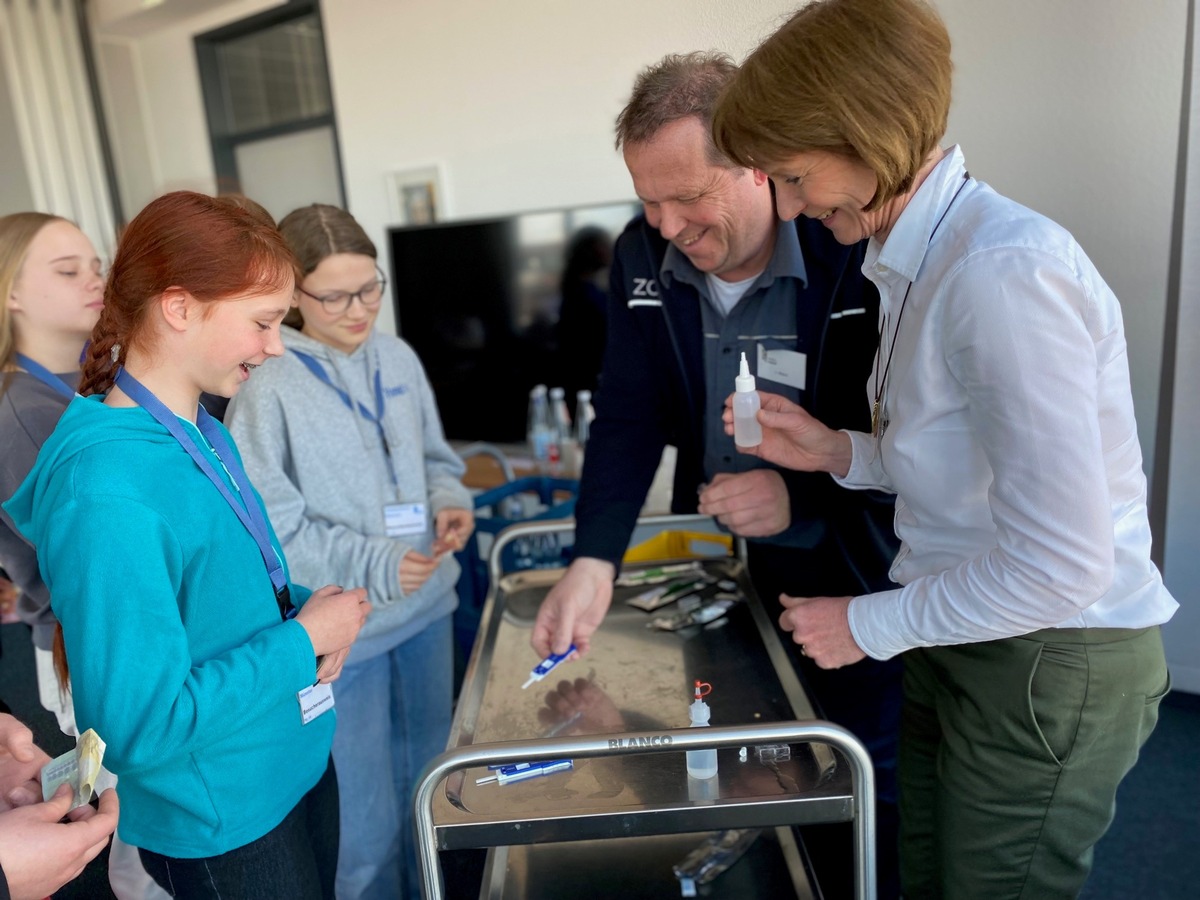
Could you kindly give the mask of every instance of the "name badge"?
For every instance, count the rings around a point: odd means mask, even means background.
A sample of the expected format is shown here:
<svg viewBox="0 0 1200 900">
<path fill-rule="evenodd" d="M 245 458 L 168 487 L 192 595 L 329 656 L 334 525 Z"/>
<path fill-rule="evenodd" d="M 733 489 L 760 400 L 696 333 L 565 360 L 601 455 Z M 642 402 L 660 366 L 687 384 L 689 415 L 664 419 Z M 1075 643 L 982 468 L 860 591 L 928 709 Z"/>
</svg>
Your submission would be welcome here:
<svg viewBox="0 0 1200 900">
<path fill-rule="evenodd" d="M 801 390 L 806 388 L 807 354 L 798 351 L 782 349 L 768 349 L 760 342 L 758 345 L 756 378 L 777 382 Z"/>
<path fill-rule="evenodd" d="M 306 725 L 325 713 L 334 708 L 334 698 L 331 684 L 318 683 L 302 690 L 297 694 L 302 718 L 302 724 Z"/>
<path fill-rule="evenodd" d="M 388 537 L 392 538 L 425 533 L 427 526 L 426 503 L 401 503 L 385 504 L 384 511 L 385 532 Z"/>
</svg>

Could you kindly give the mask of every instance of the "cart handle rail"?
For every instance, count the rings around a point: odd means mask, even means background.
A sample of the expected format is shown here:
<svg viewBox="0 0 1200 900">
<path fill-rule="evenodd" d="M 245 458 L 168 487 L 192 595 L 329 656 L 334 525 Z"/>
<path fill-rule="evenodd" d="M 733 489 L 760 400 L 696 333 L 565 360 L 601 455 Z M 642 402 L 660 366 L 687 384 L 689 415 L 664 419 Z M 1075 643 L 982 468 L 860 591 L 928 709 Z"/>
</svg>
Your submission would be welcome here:
<svg viewBox="0 0 1200 900">
<path fill-rule="evenodd" d="M 847 729 L 822 719 L 736 726 L 715 726 L 702 729 L 666 729 L 649 734 L 591 735 L 468 745 L 447 751 L 430 762 L 421 774 L 414 800 L 419 868 L 425 900 L 443 900 L 444 891 L 433 812 L 435 790 L 450 774 L 468 768 L 503 762 L 510 763 L 560 758 L 588 758 L 619 755 L 627 752 L 650 753 L 736 747 L 753 744 L 818 742 L 836 747 L 849 761 L 852 778 L 851 802 L 855 844 L 855 897 L 859 900 L 873 898 L 876 892 L 874 849 L 874 775 L 870 756 L 859 740 Z M 614 738 L 625 738 L 621 746 L 613 747 Z M 634 739 L 635 750 L 630 747 L 629 738 Z M 636 739 L 640 737 L 649 739 L 643 744 Z M 778 824 L 795 824 L 785 820 Z"/>
</svg>

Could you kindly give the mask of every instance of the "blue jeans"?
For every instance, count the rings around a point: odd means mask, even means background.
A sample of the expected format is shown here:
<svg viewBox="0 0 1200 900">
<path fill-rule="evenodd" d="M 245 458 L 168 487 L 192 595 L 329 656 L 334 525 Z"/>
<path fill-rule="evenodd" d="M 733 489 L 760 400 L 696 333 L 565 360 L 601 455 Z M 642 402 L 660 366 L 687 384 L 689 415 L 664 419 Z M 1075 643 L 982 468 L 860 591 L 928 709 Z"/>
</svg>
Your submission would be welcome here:
<svg viewBox="0 0 1200 900">
<path fill-rule="evenodd" d="M 426 763 L 445 749 L 451 723 L 453 663 L 451 616 L 446 616 L 395 648 L 345 668 L 334 687 L 338 718 L 333 747 L 341 788 L 341 841 L 336 886 L 338 900 L 418 900 L 420 893 L 411 805 L 417 776 Z"/>
<path fill-rule="evenodd" d="M 168 857 L 143 849 L 138 850 L 143 866 L 159 885 L 173 897 L 190 900 L 332 900 L 337 861 L 338 831 L 338 784 L 332 759 L 321 779 L 274 829 L 255 841 L 215 857 L 186 859 Z"/>
</svg>

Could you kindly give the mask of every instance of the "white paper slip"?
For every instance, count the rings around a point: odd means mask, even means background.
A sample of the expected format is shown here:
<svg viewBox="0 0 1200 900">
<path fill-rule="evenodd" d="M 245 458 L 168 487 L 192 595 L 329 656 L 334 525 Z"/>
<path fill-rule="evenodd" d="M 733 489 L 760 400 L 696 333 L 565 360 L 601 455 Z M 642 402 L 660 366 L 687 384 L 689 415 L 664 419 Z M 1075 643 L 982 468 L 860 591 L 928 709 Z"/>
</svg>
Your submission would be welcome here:
<svg viewBox="0 0 1200 900">
<path fill-rule="evenodd" d="M 79 737 L 76 747 L 48 763 L 41 770 L 43 800 L 51 799 L 62 783 L 71 784 L 74 792 L 71 810 L 90 802 L 99 776 L 106 746 L 93 729 L 88 729 Z"/>
</svg>

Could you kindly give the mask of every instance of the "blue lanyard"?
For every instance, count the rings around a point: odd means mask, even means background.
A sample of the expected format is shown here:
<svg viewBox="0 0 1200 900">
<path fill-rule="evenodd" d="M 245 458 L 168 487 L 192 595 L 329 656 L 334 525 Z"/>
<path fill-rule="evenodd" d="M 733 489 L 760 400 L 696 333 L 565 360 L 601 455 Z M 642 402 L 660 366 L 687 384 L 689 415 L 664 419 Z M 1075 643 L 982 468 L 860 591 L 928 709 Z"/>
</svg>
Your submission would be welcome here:
<svg viewBox="0 0 1200 900">
<path fill-rule="evenodd" d="M 292 348 L 291 352 L 295 354 L 314 376 L 335 391 L 345 406 L 361 416 L 376 427 L 386 455 L 390 458 L 390 449 L 383 423 L 385 408 L 385 400 L 381 380 L 381 366 L 377 365 L 374 372 L 373 383 L 376 409 L 374 413 L 358 401 L 351 398 L 347 391 L 333 383 L 329 375 L 319 361 L 310 355 Z M 393 484 L 396 480 L 395 473 L 391 471 Z"/>
<path fill-rule="evenodd" d="M 21 353 L 16 353 L 15 358 L 17 362 L 27 373 L 67 398 L 72 398 L 76 397 L 76 391 L 68 382 L 35 361 Z"/>
<path fill-rule="evenodd" d="M 255 541 L 268 571 L 283 618 L 291 618 L 295 613 L 282 564 L 270 540 L 266 519 L 252 491 L 249 480 L 213 418 L 198 404 L 197 427 L 211 445 L 245 503 L 238 502 L 194 439 L 181 425 L 178 417 L 133 376 L 122 368 L 115 377 L 116 385 L 167 429 L 220 492 Z"/>
</svg>

